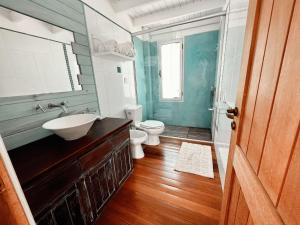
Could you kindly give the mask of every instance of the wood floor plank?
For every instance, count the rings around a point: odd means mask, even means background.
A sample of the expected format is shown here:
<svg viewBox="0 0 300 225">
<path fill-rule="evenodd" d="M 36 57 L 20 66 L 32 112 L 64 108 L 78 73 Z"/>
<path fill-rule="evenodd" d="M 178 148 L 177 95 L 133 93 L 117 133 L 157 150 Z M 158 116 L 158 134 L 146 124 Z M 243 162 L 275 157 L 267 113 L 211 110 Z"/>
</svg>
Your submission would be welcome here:
<svg viewBox="0 0 300 225">
<path fill-rule="evenodd" d="M 201 188 L 200 189 L 198 184 L 196 186 L 192 184 L 180 182 L 180 181 L 157 175 L 154 174 L 154 175 L 149 176 L 145 173 L 141 173 L 136 172 L 135 175 L 137 176 L 141 176 L 145 177 L 150 178 L 154 181 L 151 182 L 155 182 L 167 185 L 173 187 L 178 188 L 183 190 L 188 191 L 197 195 L 198 196 L 206 196 L 211 199 L 220 200 L 222 200 L 222 195 L 208 192 L 205 191 L 205 189 Z M 202 185 L 200 186 L 201 187 L 202 187 Z"/>
<path fill-rule="evenodd" d="M 145 154 L 145 158 L 134 161 L 134 171 L 119 191 L 112 199 L 105 208 L 101 216 L 96 223 L 98 225 L 163 225 L 217 225 L 219 220 L 222 197 L 222 192 L 215 153 L 213 147 L 213 162 L 215 179 L 212 179 L 192 174 L 175 171 L 174 168 L 182 140 L 171 138 L 162 138 L 159 146 L 144 146 Z"/>
<path fill-rule="evenodd" d="M 207 194 L 204 192 L 200 190 L 196 190 L 196 191 L 192 188 L 187 187 L 184 185 L 175 185 L 167 180 L 160 179 L 149 177 L 139 175 L 135 174 L 134 178 L 136 182 L 138 182 L 146 184 L 146 185 L 154 187 L 159 190 L 166 192 L 177 194 L 177 195 L 190 200 L 213 207 L 218 209 L 222 200 L 221 197 Z"/>
<path fill-rule="evenodd" d="M 170 204 L 183 207 L 191 211 L 196 212 L 200 212 L 209 217 L 211 217 L 214 219 L 218 219 L 219 215 L 219 209 L 215 209 L 210 207 L 208 207 L 203 204 L 198 204 L 197 202 L 183 198 L 177 194 L 169 193 L 166 191 L 162 191 L 161 192 L 159 188 L 150 187 L 147 185 L 143 184 L 140 182 L 132 182 L 129 180 L 128 182 L 131 189 L 145 194 L 157 200 L 161 200 Z"/>
<path fill-rule="evenodd" d="M 124 188 L 126 195 L 124 193 L 123 197 L 128 198 L 130 202 L 134 201 L 133 207 L 139 207 L 142 206 L 143 209 L 145 204 L 148 209 L 143 211 L 141 214 L 150 213 L 152 217 L 148 219 L 152 222 L 155 221 L 155 224 L 173 224 L 171 220 L 182 221 L 182 223 L 195 224 L 195 220 L 200 222 L 197 224 L 204 224 L 208 225 L 212 224 L 217 224 L 217 221 L 205 216 L 200 213 L 196 213 L 186 209 L 180 206 L 179 207 L 160 200 L 154 199 L 144 194 L 139 192 L 135 192 L 126 188 Z M 167 222 L 163 223 L 157 223 L 158 218 L 151 218 L 154 217 L 162 217 L 167 216 L 169 218 Z M 127 205 L 126 206 L 126 201 L 118 199 L 115 203 L 118 204 L 119 201 L 125 203 L 124 207 L 132 207 Z M 154 210 L 150 210 L 151 207 Z"/>
<path fill-rule="evenodd" d="M 198 188 L 200 187 L 204 190 L 210 193 L 217 195 L 222 195 L 220 187 L 218 186 L 219 182 L 207 180 L 203 180 L 199 177 L 197 180 L 198 175 L 192 175 L 183 172 L 171 171 L 166 171 L 160 170 L 157 168 L 149 167 L 149 165 L 145 165 L 137 164 L 135 165 L 137 169 L 143 169 L 145 173 L 150 173 L 150 172 L 161 176 L 175 180 L 177 180 L 183 183 L 189 184 L 194 186 L 194 188 Z"/>
</svg>

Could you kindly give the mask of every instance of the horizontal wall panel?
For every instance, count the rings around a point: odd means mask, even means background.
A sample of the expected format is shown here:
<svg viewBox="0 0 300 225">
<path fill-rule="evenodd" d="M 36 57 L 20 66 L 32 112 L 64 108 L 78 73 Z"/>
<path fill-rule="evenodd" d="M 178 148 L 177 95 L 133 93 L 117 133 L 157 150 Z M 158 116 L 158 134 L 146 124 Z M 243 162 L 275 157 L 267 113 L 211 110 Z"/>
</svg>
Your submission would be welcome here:
<svg viewBox="0 0 300 225">
<path fill-rule="evenodd" d="M 0 98 L 0 106 L 4 105 L 21 103 L 26 102 L 36 101 L 43 100 L 52 99 L 63 98 L 73 96 L 77 96 L 86 94 L 90 94 L 88 90 L 82 90 L 80 91 L 75 91 L 56 93 L 47 94 L 33 95 L 24 96 L 10 97 Z"/>
<path fill-rule="evenodd" d="M 32 142 L 48 136 L 54 134 L 50 131 L 46 130 L 41 127 L 37 127 L 32 129 L 27 129 L 21 132 L 11 135 L 4 137 L 3 138 L 7 150 L 10 150 L 21 146 Z M 95 104 L 96 108 L 95 108 L 90 107 L 89 109 L 93 110 L 91 111 L 96 111 L 96 113 L 99 113 L 98 108 L 98 102 L 93 103 Z"/>
<path fill-rule="evenodd" d="M 89 84 L 82 84 L 81 86 L 86 90 L 90 92 L 88 93 L 92 93 L 96 94 L 96 86 L 94 83 L 93 85 Z"/>
<path fill-rule="evenodd" d="M 69 7 L 83 14 L 84 12 L 84 10 L 82 2 L 79 0 L 57 0 L 63 3 Z"/>
<path fill-rule="evenodd" d="M 88 46 L 81 45 L 73 42 L 72 44 L 72 48 L 73 52 L 74 53 L 79 55 L 90 56 L 90 51 Z"/>
<path fill-rule="evenodd" d="M 88 102 L 97 101 L 97 97 L 94 93 L 90 95 L 72 96 L 64 98 L 65 99 L 58 98 L 60 99 L 55 99 L 39 101 L 27 102 L 19 104 L 12 104 L 10 105 L 0 106 L 0 121 L 3 121 L 17 118 L 36 114 L 41 113 L 41 110 L 36 111 L 38 110 L 35 109 L 38 103 L 46 108 L 49 103 L 58 104 L 63 101 L 65 101 L 67 106 L 73 106 Z M 56 110 L 56 108 L 52 109 L 48 109 L 49 111 L 54 110 Z"/>
<path fill-rule="evenodd" d="M 45 21 L 63 28 L 83 34 L 87 34 L 87 31 L 86 26 L 73 20 L 66 17 L 46 8 L 28 0 L 1 0 L 1 5 L 8 8 L 38 19 Z"/>
<path fill-rule="evenodd" d="M 56 11 L 56 12 L 82 24 L 83 25 L 85 25 L 85 18 L 83 17 L 82 16 L 83 13 L 79 12 L 56 0 L 31 0 L 34 2 L 51 10 Z"/>
<path fill-rule="evenodd" d="M 0 132 L 2 135 L 4 137 L 25 131 L 29 129 L 33 129 L 40 126 L 44 123 L 52 119 L 57 118 L 64 115 L 61 108 L 56 108 L 53 110 L 45 112 L 42 112 L 37 114 L 19 118 L 7 120 L 0 122 Z M 89 112 L 94 111 L 92 112 L 97 111 L 97 103 L 96 101 L 88 103 L 77 105 L 69 107 L 68 108 L 68 113 L 72 114 L 79 113 Z"/>
<path fill-rule="evenodd" d="M 74 38 L 76 43 L 86 46 L 89 46 L 89 40 L 87 36 L 77 33 L 74 33 Z"/>
<path fill-rule="evenodd" d="M 16 135 L 8 136 L 9 137 L 4 137 L 3 140 L 7 149 L 10 150 L 21 146 L 32 142 L 48 136 L 52 134 L 52 132 L 46 130 L 41 127 L 38 127 L 38 128 L 27 130 Z"/>
<path fill-rule="evenodd" d="M 88 75 L 92 75 L 93 73 L 93 68 L 90 64 L 89 66 L 84 65 L 80 65 L 80 68 L 81 74 Z"/>
<path fill-rule="evenodd" d="M 92 64 L 91 57 L 89 56 L 77 55 L 77 61 L 79 65 L 84 65 L 91 66 Z"/>
<path fill-rule="evenodd" d="M 78 76 L 79 84 L 87 84 L 94 85 L 95 83 L 94 78 L 93 76 L 79 75 Z"/>
</svg>

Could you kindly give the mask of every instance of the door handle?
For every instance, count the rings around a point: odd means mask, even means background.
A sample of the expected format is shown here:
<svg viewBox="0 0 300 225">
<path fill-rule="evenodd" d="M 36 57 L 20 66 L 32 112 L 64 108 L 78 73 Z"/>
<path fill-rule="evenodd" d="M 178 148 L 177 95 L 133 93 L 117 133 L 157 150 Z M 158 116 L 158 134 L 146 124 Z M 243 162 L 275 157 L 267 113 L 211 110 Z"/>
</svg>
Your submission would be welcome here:
<svg viewBox="0 0 300 225">
<path fill-rule="evenodd" d="M 231 114 L 227 112 L 226 114 L 227 118 L 232 119 L 234 119 L 234 114 Z"/>
<path fill-rule="evenodd" d="M 238 116 L 239 112 L 237 107 L 233 108 L 231 108 L 227 109 L 227 113 L 226 114 L 227 118 L 231 119 L 233 120 L 234 118 L 234 117 Z M 234 130 L 236 129 L 236 122 L 234 121 L 232 121 L 231 124 L 231 129 Z"/>
<path fill-rule="evenodd" d="M 238 116 L 239 111 L 237 107 L 233 107 L 235 108 L 231 108 L 227 109 L 227 113 L 229 114 L 233 114 L 233 116 Z"/>
</svg>

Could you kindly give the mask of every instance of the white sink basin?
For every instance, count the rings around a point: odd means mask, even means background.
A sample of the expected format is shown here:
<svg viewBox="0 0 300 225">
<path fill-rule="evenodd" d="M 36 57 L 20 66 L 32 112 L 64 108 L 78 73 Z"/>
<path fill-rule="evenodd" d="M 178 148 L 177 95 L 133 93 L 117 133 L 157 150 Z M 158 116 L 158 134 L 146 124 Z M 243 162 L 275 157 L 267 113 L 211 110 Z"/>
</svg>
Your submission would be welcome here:
<svg viewBox="0 0 300 225">
<path fill-rule="evenodd" d="M 42 128 L 53 131 L 56 134 L 66 140 L 73 140 L 78 139 L 86 135 L 96 119 L 101 118 L 97 115 L 91 114 L 75 114 L 77 115 L 72 115 L 59 118 L 51 120 L 43 124 Z"/>
</svg>

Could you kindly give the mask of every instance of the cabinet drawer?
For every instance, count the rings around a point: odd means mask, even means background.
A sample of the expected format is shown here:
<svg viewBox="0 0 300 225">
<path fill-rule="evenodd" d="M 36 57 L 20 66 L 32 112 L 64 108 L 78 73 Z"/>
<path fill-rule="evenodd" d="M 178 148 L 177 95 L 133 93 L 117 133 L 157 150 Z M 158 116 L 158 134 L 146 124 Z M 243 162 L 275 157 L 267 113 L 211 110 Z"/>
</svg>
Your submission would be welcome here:
<svg viewBox="0 0 300 225">
<path fill-rule="evenodd" d="M 111 143 L 112 142 L 107 141 L 96 147 L 96 148 L 80 158 L 79 160 L 80 162 L 80 167 L 81 167 L 83 171 L 85 171 L 89 169 L 94 167 L 106 158 L 112 151 L 113 147 Z"/>
<path fill-rule="evenodd" d="M 124 143 L 125 141 L 129 139 L 129 129 L 128 127 L 126 128 L 112 137 L 112 142 L 114 147 L 117 147 Z"/>
<path fill-rule="evenodd" d="M 81 171 L 78 163 L 73 163 L 73 164 L 59 168 L 52 172 L 47 174 L 44 178 L 38 180 L 29 187 L 24 189 L 24 193 L 31 209 L 31 210 L 35 216 L 49 206 L 67 190 L 72 186 L 81 175 Z"/>
</svg>

